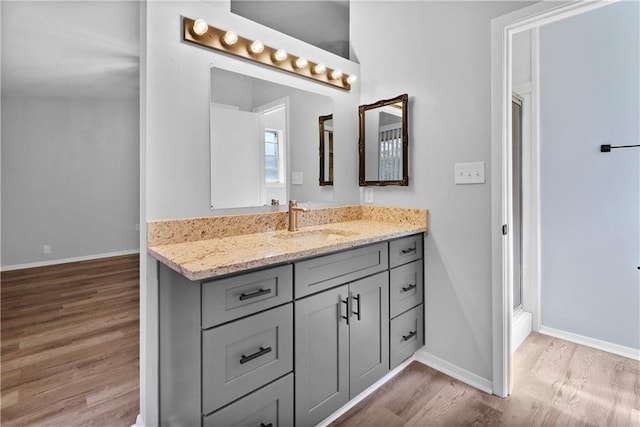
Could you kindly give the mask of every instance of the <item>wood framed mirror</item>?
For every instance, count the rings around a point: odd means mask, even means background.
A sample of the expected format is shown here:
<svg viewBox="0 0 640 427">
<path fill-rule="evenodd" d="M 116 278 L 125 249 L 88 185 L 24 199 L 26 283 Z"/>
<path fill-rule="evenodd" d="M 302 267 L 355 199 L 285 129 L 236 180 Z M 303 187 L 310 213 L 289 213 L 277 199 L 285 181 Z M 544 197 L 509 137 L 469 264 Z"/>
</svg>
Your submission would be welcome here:
<svg viewBox="0 0 640 427">
<path fill-rule="evenodd" d="M 359 186 L 408 186 L 408 113 L 408 94 L 402 94 L 397 97 L 359 106 Z"/>
<path fill-rule="evenodd" d="M 333 156 L 334 150 L 333 127 L 333 118 L 332 114 L 319 116 L 319 155 L 320 159 L 319 166 L 319 185 L 324 186 L 333 185 L 333 173 L 334 169 Z"/>
</svg>

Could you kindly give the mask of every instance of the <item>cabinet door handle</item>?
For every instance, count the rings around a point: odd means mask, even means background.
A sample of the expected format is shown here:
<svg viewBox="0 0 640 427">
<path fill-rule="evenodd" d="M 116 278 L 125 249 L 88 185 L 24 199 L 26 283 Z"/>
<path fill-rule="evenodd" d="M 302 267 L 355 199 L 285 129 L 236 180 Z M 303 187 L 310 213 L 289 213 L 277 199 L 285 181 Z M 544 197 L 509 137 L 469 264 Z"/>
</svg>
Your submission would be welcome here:
<svg viewBox="0 0 640 427">
<path fill-rule="evenodd" d="M 262 423 L 261 422 L 260 427 L 272 427 L 272 423 L 266 424 Z"/>
<path fill-rule="evenodd" d="M 240 364 L 243 364 L 248 362 L 259 357 L 269 353 L 273 350 L 271 347 L 260 347 L 260 350 L 248 356 L 242 355 L 240 360 Z"/>
<path fill-rule="evenodd" d="M 271 289 L 269 288 L 267 289 L 261 289 L 255 292 L 248 294 L 242 293 L 239 298 L 240 301 L 245 300 L 253 298 L 271 293 Z"/>
<path fill-rule="evenodd" d="M 405 287 L 402 287 L 402 292 L 407 292 L 417 287 L 417 284 L 411 284 Z"/>
<path fill-rule="evenodd" d="M 410 248 L 404 249 L 401 251 L 401 254 L 408 254 L 414 252 L 416 252 L 416 248 L 414 247 Z"/>
<path fill-rule="evenodd" d="M 339 307 L 340 316 L 341 318 L 346 320 L 346 324 L 349 325 L 349 299 L 347 296 L 347 299 L 343 300 L 341 298 L 341 303 L 339 304 L 345 304 L 346 306 L 346 310 L 347 316 L 341 315 L 342 311 Z"/>
<path fill-rule="evenodd" d="M 417 331 L 412 331 L 407 335 L 403 335 L 403 341 L 407 341 L 417 335 Z"/>
<path fill-rule="evenodd" d="M 358 295 L 354 297 L 352 296 L 351 298 L 357 301 L 357 311 L 353 311 L 351 312 L 357 316 L 357 320 L 360 321 L 361 319 L 361 305 L 360 294 L 356 294 Z"/>
</svg>

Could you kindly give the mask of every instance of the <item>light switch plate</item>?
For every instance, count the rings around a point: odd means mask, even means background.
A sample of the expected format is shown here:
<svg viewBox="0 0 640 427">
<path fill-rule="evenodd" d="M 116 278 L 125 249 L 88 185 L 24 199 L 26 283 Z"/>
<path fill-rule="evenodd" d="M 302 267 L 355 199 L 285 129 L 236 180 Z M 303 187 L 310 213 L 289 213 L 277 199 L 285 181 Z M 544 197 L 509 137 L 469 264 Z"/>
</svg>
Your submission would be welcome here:
<svg viewBox="0 0 640 427">
<path fill-rule="evenodd" d="M 303 185 L 303 172 L 291 172 L 291 184 L 294 185 Z"/>
<path fill-rule="evenodd" d="M 369 204 L 373 204 L 374 202 L 374 193 L 373 188 L 365 188 L 364 191 L 364 199 L 365 203 Z"/>
<path fill-rule="evenodd" d="M 455 172 L 454 180 L 455 184 L 470 184 L 485 183 L 485 165 L 483 161 L 479 162 L 457 163 L 454 166 L 454 174 Z"/>
</svg>

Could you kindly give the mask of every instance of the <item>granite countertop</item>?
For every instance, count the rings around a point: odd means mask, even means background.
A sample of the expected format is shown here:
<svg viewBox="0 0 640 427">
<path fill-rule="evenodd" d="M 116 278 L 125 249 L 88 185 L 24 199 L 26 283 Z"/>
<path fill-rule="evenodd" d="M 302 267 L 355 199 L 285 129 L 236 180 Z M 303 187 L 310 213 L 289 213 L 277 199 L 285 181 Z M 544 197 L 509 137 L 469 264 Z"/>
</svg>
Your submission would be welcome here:
<svg viewBox="0 0 640 427">
<path fill-rule="evenodd" d="M 288 214 L 283 211 L 152 221 L 147 222 L 147 251 L 149 255 L 191 280 L 199 280 L 318 255 L 427 231 L 427 209 L 389 207 L 368 205 L 347 205 L 312 209 L 298 215 L 299 232 L 287 232 Z"/>
<path fill-rule="evenodd" d="M 390 222 L 378 219 L 361 219 L 302 227 L 296 233 L 285 230 L 271 231 L 157 245 L 148 247 L 149 255 L 190 279 L 195 281 L 250 269 L 272 265 L 305 257 L 318 255 L 427 231 L 425 210 L 423 223 Z"/>
</svg>

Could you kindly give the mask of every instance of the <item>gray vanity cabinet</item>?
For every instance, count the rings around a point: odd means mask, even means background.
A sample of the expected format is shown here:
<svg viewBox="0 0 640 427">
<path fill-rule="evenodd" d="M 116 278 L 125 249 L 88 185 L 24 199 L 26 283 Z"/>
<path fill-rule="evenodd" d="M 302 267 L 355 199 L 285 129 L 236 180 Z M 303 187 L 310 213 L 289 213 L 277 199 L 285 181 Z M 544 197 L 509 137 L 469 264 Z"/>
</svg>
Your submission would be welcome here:
<svg viewBox="0 0 640 427">
<path fill-rule="evenodd" d="M 296 425 L 300 427 L 316 425 L 386 374 L 389 370 L 389 277 L 387 271 L 295 301 L 295 355 Z"/>
<path fill-rule="evenodd" d="M 191 281 L 163 264 L 159 268 L 159 413 L 161 426 L 243 426 L 300 427 L 315 426 L 373 384 L 421 347 L 424 341 L 422 233 L 273 266 L 201 281 Z"/>
</svg>

